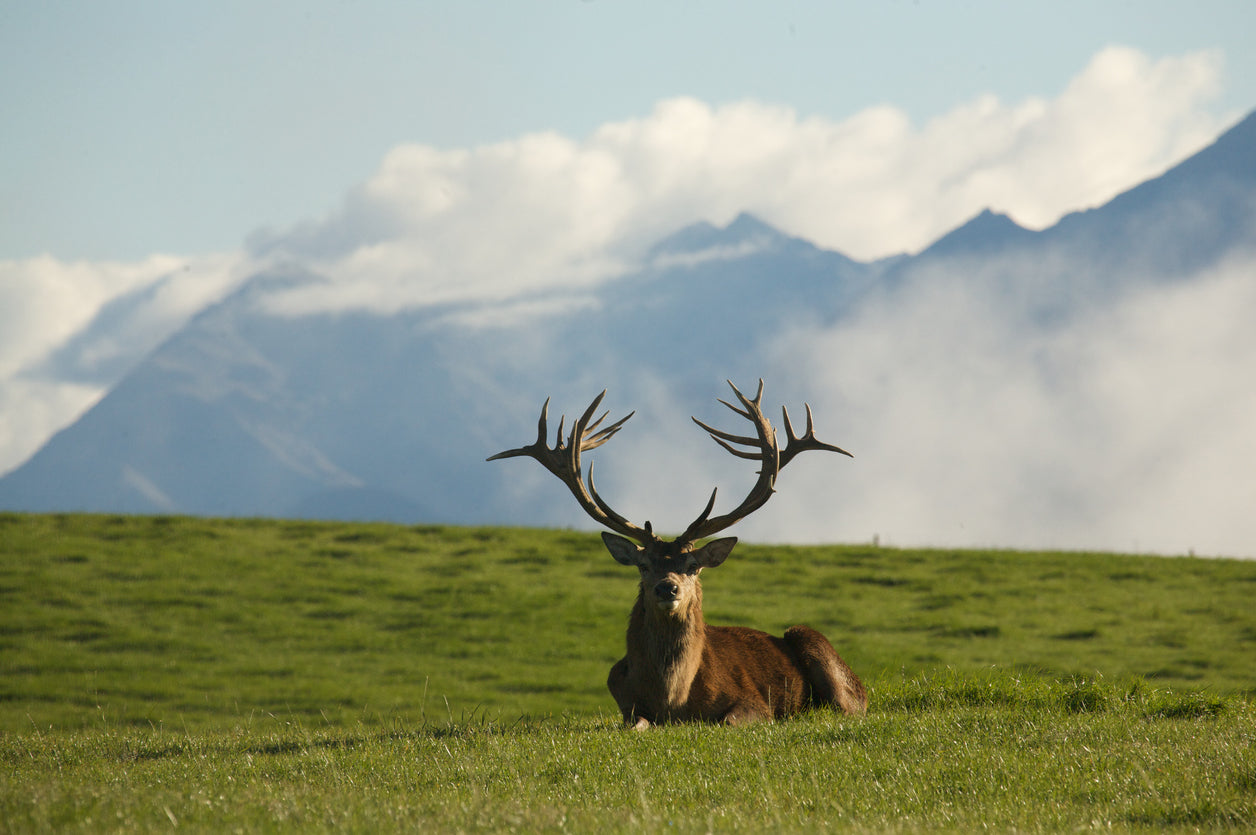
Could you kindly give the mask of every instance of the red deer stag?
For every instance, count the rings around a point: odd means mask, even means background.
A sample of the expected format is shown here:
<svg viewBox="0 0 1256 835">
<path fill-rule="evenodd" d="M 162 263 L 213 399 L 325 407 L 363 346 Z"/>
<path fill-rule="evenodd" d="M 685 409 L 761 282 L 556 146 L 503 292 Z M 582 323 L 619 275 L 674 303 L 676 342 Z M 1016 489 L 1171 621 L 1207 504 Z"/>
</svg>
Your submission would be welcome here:
<svg viewBox="0 0 1256 835">
<path fill-rule="evenodd" d="M 616 561 L 639 568 L 640 587 L 627 630 L 627 654 L 611 668 L 607 683 L 627 725 L 640 729 L 667 722 L 702 721 L 737 724 L 792 715 L 808 708 L 827 705 L 852 715 L 865 712 L 867 701 L 864 685 L 821 633 L 804 625 L 789 628 L 782 639 L 752 628 L 707 626 L 702 611 L 701 569 L 722 565 L 738 540 L 734 537 L 716 539 L 701 546 L 695 544 L 744 518 L 769 501 L 779 471 L 801 452 L 816 449 L 851 454 L 815 438 L 809 405 L 805 434 L 796 437 L 786 409 L 782 409 L 787 445 L 780 450 L 773 427 L 762 412 L 763 380 L 754 399 L 748 399 L 729 381 L 742 407 L 719 401 L 754 424 L 755 437 L 739 436 L 713 428 L 693 418 L 719 445 L 738 457 L 762 462 L 757 482 L 737 509 L 712 519 L 715 491 L 700 516 L 673 542 L 656 537 L 649 522 L 640 528 L 614 511 L 595 491 L 591 465 L 586 489 L 581 468 L 581 453 L 603 445 L 635 412 L 598 431 L 607 413 L 592 419 L 605 394 L 604 390 L 573 425 L 564 443 L 562 418 L 553 449 L 547 445 L 548 399 L 543 407 L 534 444 L 496 454 L 487 460 L 524 456 L 534 458 L 565 483 L 589 517 L 623 536 L 603 532 L 603 540 Z"/>
</svg>

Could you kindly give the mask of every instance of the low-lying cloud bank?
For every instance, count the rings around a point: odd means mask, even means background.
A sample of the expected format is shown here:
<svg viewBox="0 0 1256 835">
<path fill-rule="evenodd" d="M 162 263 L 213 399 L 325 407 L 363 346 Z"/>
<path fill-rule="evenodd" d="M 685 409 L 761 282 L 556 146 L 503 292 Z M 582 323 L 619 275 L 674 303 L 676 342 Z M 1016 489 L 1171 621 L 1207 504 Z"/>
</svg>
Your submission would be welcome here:
<svg viewBox="0 0 1256 835">
<path fill-rule="evenodd" d="M 961 545 L 1085 549 L 1256 556 L 1256 434 L 1251 430 L 1256 407 L 1255 253 L 1188 281 L 1145 289 L 1110 306 L 1080 311 L 1065 321 L 1041 326 L 977 277 L 954 275 L 929 287 L 911 287 L 839 328 L 784 334 L 779 343 L 781 368 L 808 382 L 830 435 L 856 453 L 855 460 L 807 471 L 799 484 L 782 477 L 782 496 L 825 496 L 819 506 L 782 497 L 770 523 L 750 530 L 760 537 L 818 541 L 836 537 L 915 545 Z"/>
</svg>

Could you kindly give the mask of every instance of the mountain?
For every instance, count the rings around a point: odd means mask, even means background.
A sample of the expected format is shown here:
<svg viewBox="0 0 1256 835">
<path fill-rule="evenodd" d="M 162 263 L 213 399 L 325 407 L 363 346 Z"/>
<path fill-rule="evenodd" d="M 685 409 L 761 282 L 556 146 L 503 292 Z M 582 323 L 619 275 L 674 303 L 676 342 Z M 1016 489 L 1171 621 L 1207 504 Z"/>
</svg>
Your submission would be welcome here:
<svg viewBox="0 0 1256 835">
<path fill-rule="evenodd" d="M 1162 175 L 1125 192 L 1100 208 L 1068 214 L 1044 234 L 1045 241 L 1089 257 L 1099 269 L 1136 269 L 1140 274 L 1164 277 L 1191 273 L 1213 263 L 1233 251 L 1256 243 L 1256 111 L 1221 136 L 1215 143 Z"/>
<path fill-rule="evenodd" d="M 511 432 L 480 430 L 468 417 L 501 398 L 504 387 L 529 392 L 525 410 L 531 416 L 544 392 L 586 399 L 598 384 L 585 384 L 588 353 L 607 354 L 604 373 L 613 378 L 654 375 L 709 383 L 731 375 L 743 380 L 756 374 L 755 350 L 806 309 L 808 316 L 835 314 L 866 279 L 865 268 L 836 253 L 825 252 L 744 215 L 722 230 L 700 223 L 653 248 L 644 267 L 597 289 L 581 315 L 543 312 L 504 327 L 476 324 L 477 317 L 493 318 L 493 305 L 473 304 L 382 315 L 360 312 L 291 317 L 266 314 L 258 303 L 271 291 L 320 280 L 302 272 L 259 275 L 165 342 L 80 420 L 55 436 L 27 462 L 0 481 L 0 506 L 15 509 L 370 518 L 467 522 L 531 516 L 500 512 L 508 504 L 489 468 L 477 466 Z M 502 425 L 514 425 L 518 415 L 496 416 Z"/>
<path fill-rule="evenodd" d="M 1256 245 L 1256 112 L 1252 113 L 1206 148 L 1162 175 L 1124 192 L 1102 206 L 1065 215 L 1054 226 L 1037 233 L 1025 229 L 1006 216 L 988 209 L 941 238 L 901 267 L 909 271 L 941 258 L 983 258 L 1013 252 L 1031 255 L 1047 252 L 1090 264 L 1099 277 L 1108 269 L 1142 279 L 1159 276 L 1187 275 L 1213 263 L 1233 251 Z"/>
<path fill-rule="evenodd" d="M 1029 244 L 1036 238 L 1035 233 L 1020 226 L 1007 215 L 985 209 L 975 217 L 937 240 L 920 254 L 924 258 L 967 256 L 987 257 L 1006 252 L 1020 246 Z"/>
<path fill-rule="evenodd" d="M 594 287 L 494 302 L 461 302 L 388 313 L 279 314 L 265 303 L 277 291 L 327 280 L 296 265 L 258 274 L 168 339 L 92 409 L 0 481 L 0 508 L 26 510 L 390 519 L 408 522 L 571 524 L 581 518 L 541 468 L 482 463 L 491 453 L 532 440 L 532 423 L 546 395 L 570 415 L 606 386 L 611 409 L 639 409 L 640 438 L 651 438 L 664 426 L 677 432 L 598 480 L 602 493 L 644 493 L 669 502 L 689 479 L 704 493 L 709 473 L 681 474 L 664 465 L 689 457 L 702 436 L 685 424 L 687 415 L 710 415 L 723 380 L 770 379 L 772 402 L 802 403 L 824 369 L 857 359 L 839 353 L 843 335 L 871 312 L 904 308 L 951 283 L 971 294 L 1015 300 L 1007 315 L 1025 317 L 1025 334 L 1077 317 L 1143 288 L 1188 281 L 1201 271 L 1256 250 L 1256 113 L 1193 157 L 1097 208 L 1068 215 L 1051 228 L 1033 232 L 992 211 L 983 212 L 919 253 L 867 265 L 796 239 L 745 213 L 723 228 L 702 222 L 680 230 L 648 250 L 637 268 Z M 908 326 L 866 332 L 872 346 L 919 336 Z M 870 370 L 871 392 L 893 386 L 901 368 Z"/>
<path fill-rule="evenodd" d="M 1256 252 L 1256 111 L 1204 149 L 1168 171 L 1121 194 L 1102 206 L 1067 214 L 1054 225 L 1037 233 L 1019 226 L 1011 218 L 987 209 L 912 257 L 894 261 L 881 287 L 896 292 L 919 282 L 929 283 L 940 275 L 983 279 L 985 293 L 1018 295 L 1029 316 L 1039 323 L 1087 309 L 1087 305 L 1112 300 L 1133 289 L 1177 281 L 1222 264 L 1227 258 Z"/>
</svg>

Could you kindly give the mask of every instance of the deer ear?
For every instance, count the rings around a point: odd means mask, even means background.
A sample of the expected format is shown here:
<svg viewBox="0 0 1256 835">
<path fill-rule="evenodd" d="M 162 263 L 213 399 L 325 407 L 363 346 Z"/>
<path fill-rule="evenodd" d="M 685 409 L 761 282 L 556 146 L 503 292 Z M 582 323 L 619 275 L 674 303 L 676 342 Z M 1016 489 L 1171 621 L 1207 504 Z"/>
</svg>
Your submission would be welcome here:
<svg viewBox="0 0 1256 835">
<path fill-rule="evenodd" d="M 693 557 L 701 567 L 708 568 L 718 566 L 725 561 L 738 541 L 734 536 L 713 540 L 692 553 Z"/>
<path fill-rule="evenodd" d="M 601 535 L 606 546 L 616 561 L 624 565 L 635 566 L 641 565 L 641 559 L 642 549 L 629 539 L 604 531 Z"/>
</svg>

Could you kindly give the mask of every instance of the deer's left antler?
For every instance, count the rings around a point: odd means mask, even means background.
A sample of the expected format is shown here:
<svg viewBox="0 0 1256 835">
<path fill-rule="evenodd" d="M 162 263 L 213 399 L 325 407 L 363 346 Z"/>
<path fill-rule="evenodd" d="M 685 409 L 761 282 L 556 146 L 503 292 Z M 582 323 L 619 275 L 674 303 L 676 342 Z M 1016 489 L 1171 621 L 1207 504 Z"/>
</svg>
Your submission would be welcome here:
<svg viewBox="0 0 1256 835">
<path fill-rule="evenodd" d="M 691 542 L 710 536 L 731 526 L 764 505 L 774 492 L 774 483 L 781 469 L 800 453 L 811 450 L 831 451 L 853 457 L 848 451 L 820 441 L 815 437 L 813 417 L 810 406 L 805 404 L 807 419 L 806 430 L 802 437 L 796 436 L 786 407 L 782 407 L 783 421 L 787 438 L 785 449 L 779 449 L 774 428 L 761 410 L 764 384 L 760 378 L 756 395 L 752 400 L 742 394 L 732 382 L 728 381 L 742 408 L 721 399 L 721 403 L 751 422 L 755 430 L 755 437 L 740 436 L 714 428 L 696 418 L 691 418 L 722 447 L 737 457 L 761 462 L 757 481 L 743 501 L 731 512 L 710 519 L 717 491 L 713 490 L 705 509 L 680 537 L 680 541 Z M 736 445 L 751 448 L 741 450 Z"/>
</svg>

